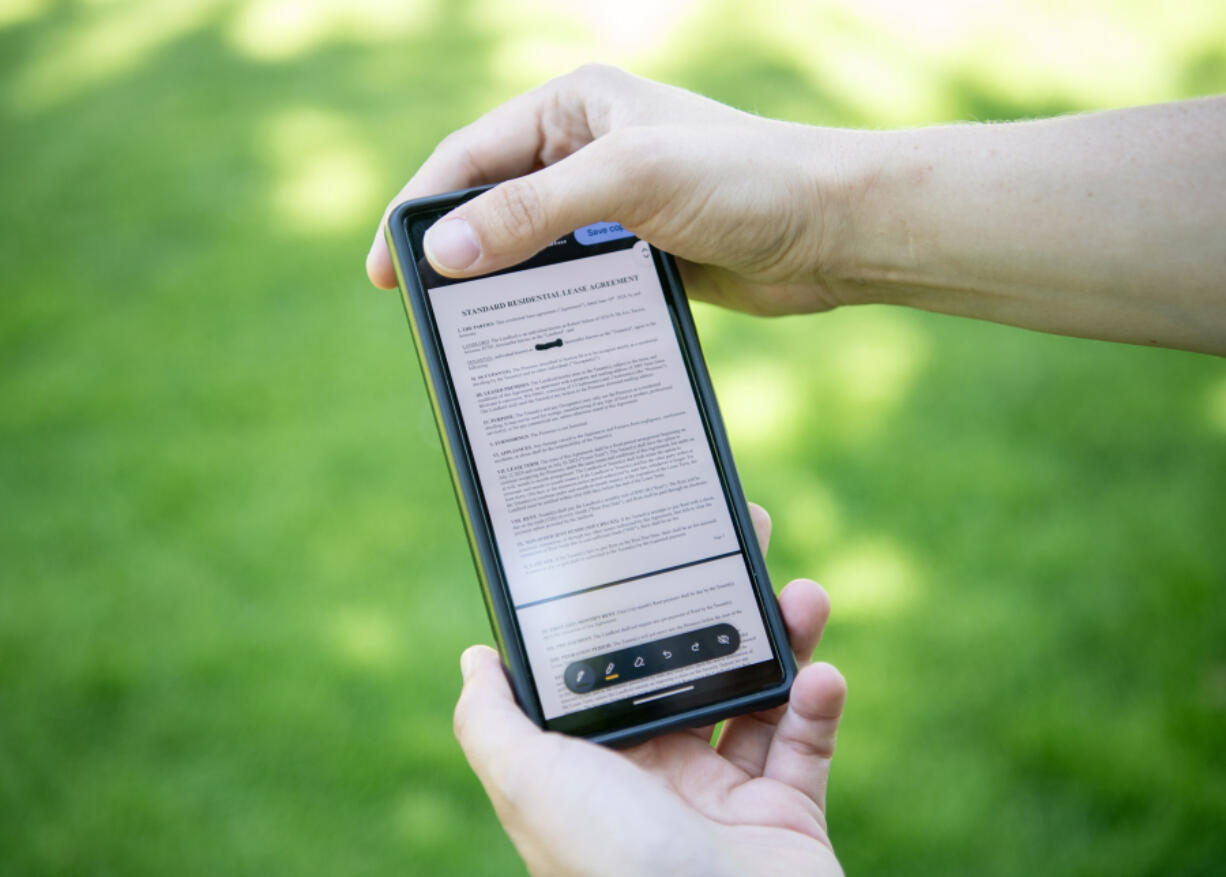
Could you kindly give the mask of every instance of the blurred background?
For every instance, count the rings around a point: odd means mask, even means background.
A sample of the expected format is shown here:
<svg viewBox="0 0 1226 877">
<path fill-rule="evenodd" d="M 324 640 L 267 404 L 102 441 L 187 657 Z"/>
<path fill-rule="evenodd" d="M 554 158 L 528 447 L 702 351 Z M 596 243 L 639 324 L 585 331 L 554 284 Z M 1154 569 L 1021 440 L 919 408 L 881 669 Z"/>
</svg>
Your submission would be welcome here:
<svg viewBox="0 0 1226 877">
<path fill-rule="evenodd" d="M 820 124 L 879 128 L 1021 118 L 1226 91 L 1226 5 L 1217 0 L 1106 2 L 547 2 L 543 0 L 260 0 L 4 0 L 0 8 L 0 873 L 9 874 L 516 874 L 523 870 L 450 735 L 461 648 L 490 636 L 399 298 L 367 287 L 362 264 L 382 207 L 442 136 L 510 96 L 588 60 L 606 60 L 761 114 Z M 812 318 L 758 319 L 697 307 L 697 318 L 748 494 L 775 514 L 772 574 L 778 584 L 803 574 L 826 584 L 836 608 L 819 656 L 842 667 L 852 690 L 829 800 L 833 838 L 850 873 L 1221 874 L 1226 839 L 1226 362 L 1211 357 L 1082 341 L 874 306 Z"/>
</svg>

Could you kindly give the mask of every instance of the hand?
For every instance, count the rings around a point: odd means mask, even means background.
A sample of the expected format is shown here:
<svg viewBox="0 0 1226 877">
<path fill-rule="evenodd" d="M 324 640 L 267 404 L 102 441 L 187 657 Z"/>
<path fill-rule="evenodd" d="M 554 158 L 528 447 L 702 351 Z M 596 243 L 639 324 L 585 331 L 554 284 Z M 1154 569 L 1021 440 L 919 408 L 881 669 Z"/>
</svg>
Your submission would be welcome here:
<svg viewBox="0 0 1226 877">
<path fill-rule="evenodd" d="M 808 664 L 829 614 L 829 598 L 816 582 L 796 580 L 778 598 L 800 669 L 787 706 L 726 721 L 717 746 L 711 747 L 712 727 L 676 732 L 620 752 L 537 728 L 515 704 L 496 652 L 485 646 L 470 647 L 461 658 L 464 686 L 455 713 L 455 732 L 468 760 L 490 796 L 501 822 L 533 875 L 748 874 L 842 874 L 826 831 L 825 795 L 837 728 L 847 691 L 842 676 L 829 664 Z M 771 524 L 763 509 L 753 506 L 755 526 L 765 549 Z"/>
<path fill-rule="evenodd" d="M 577 227 L 603 220 L 618 220 L 641 237 L 678 257 L 688 293 L 693 297 L 756 313 L 791 313 L 829 309 L 837 303 L 820 277 L 834 236 L 835 183 L 824 140 L 855 138 L 855 133 L 807 127 L 755 117 L 683 90 L 637 78 L 614 68 L 588 66 L 514 99 L 446 138 L 387 208 L 410 199 L 491 182 L 508 181 L 451 212 L 426 233 L 425 248 L 433 266 L 447 276 L 473 276 L 517 264 Z M 381 228 L 367 259 L 367 273 L 378 287 L 396 286 Z"/>
</svg>

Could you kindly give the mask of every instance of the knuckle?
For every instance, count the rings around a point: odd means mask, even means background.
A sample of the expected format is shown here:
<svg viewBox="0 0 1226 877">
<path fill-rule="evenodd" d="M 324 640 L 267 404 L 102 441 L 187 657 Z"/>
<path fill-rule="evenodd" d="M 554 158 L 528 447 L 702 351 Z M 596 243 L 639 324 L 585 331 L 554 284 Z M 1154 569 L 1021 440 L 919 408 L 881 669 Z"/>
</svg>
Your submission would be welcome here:
<svg viewBox="0 0 1226 877">
<path fill-rule="evenodd" d="M 433 151 L 433 156 L 445 156 L 458 163 L 469 177 L 475 180 L 481 173 L 481 163 L 474 151 L 471 144 L 468 128 L 463 128 L 447 134 L 438 144 Z"/>
<path fill-rule="evenodd" d="M 441 139 L 436 147 L 435 152 L 443 151 L 454 147 L 458 141 L 462 138 L 463 134 L 464 128 L 460 128 L 450 132 Z"/>
<path fill-rule="evenodd" d="M 608 82 L 626 76 L 625 70 L 612 65 L 595 62 L 589 62 L 583 64 L 574 70 L 570 75 L 576 78 L 597 82 Z"/>
<path fill-rule="evenodd" d="M 433 154 L 436 155 L 467 151 L 466 147 L 463 145 L 465 129 L 461 128 L 453 131 L 449 133 L 440 140 L 433 150 Z"/>
</svg>

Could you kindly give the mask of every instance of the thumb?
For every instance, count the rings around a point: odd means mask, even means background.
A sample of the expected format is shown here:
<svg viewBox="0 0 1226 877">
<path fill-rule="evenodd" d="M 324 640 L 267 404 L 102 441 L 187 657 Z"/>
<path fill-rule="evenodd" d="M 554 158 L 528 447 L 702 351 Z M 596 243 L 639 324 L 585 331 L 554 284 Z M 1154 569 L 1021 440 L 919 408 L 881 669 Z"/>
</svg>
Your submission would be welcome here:
<svg viewBox="0 0 1226 877">
<path fill-rule="evenodd" d="M 628 161 L 633 136 L 617 131 L 592 142 L 560 161 L 528 175 L 505 182 L 456 208 L 433 225 L 424 236 L 424 251 L 434 268 L 448 277 L 465 277 L 484 274 L 510 267 L 534 255 L 560 237 L 584 225 L 600 221 L 627 221 L 625 193 L 644 192 L 640 179 L 642 162 Z M 636 202 L 633 212 L 642 214 L 644 205 Z"/>
<path fill-rule="evenodd" d="M 497 652 L 486 645 L 469 647 L 461 656 L 461 667 L 464 683 L 454 714 L 454 733 L 470 764 L 487 789 L 500 788 L 505 784 L 505 772 L 514 762 L 515 756 L 526 740 L 544 733 L 523 712 L 515 701 Z"/>
</svg>

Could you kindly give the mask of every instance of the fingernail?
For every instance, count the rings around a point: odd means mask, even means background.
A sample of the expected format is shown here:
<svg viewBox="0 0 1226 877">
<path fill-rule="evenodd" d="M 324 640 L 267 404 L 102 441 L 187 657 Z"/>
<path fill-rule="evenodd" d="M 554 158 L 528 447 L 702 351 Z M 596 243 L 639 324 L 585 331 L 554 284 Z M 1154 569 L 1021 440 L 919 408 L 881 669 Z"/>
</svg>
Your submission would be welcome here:
<svg viewBox="0 0 1226 877">
<path fill-rule="evenodd" d="M 425 249 L 431 261 L 440 267 L 454 271 L 463 270 L 475 262 L 480 255 L 480 247 L 470 225 L 464 219 L 446 219 L 432 226 L 426 233 L 424 240 Z"/>
<path fill-rule="evenodd" d="M 471 649 L 466 649 L 462 654 L 460 660 L 462 679 L 467 681 L 473 670 L 474 657 Z"/>
</svg>

